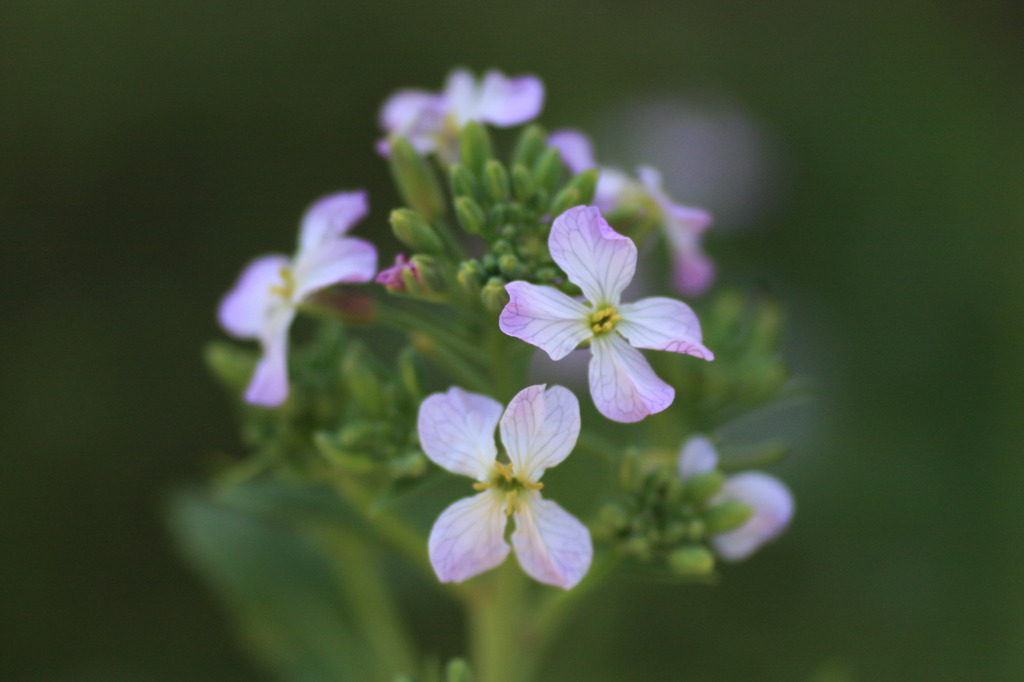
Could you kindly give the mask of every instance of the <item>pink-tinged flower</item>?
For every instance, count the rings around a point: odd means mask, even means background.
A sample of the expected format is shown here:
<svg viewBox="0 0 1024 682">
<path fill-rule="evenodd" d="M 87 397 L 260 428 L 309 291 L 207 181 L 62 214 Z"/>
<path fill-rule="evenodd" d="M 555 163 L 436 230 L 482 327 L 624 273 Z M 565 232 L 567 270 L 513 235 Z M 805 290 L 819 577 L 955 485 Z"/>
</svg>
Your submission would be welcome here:
<svg viewBox="0 0 1024 682">
<path fill-rule="evenodd" d="M 302 219 L 297 252 L 293 257 L 275 254 L 257 258 L 245 268 L 235 285 L 221 301 L 218 313 L 219 320 L 224 329 L 238 338 L 259 340 L 264 352 L 244 396 L 248 403 L 275 407 L 286 399 L 288 392 L 287 361 L 288 331 L 298 305 L 313 293 L 325 287 L 342 282 L 367 282 L 373 278 L 377 264 L 377 253 L 373 245 L 363 240 L 344 236 L 368 211 L 366 192 L 356 191 L 326 196 L 312 205 Z"/>
<path fill-rule="evenodd" d="M 388 137 L 398 136 L 406 138 L 419 152 L 426 153 L 437 150 L 448 152 L 454 144 L 456 136 L 465 124 L 472 121 L 503 127 L 515 126 L 533 119 L 541 112 L 544 99 L 544 85 L 536 76 L 526 75 L 509 78 L 494 70 L 488 71 L 480 82 L 468 70 L 458 69 L 449 74 L 443 92 L 437 93 L 420 90 L 402 90 L 392 95 L 382 107 L 379 122 Z M 385 156 L 388 152 L 387 139 L 378 142 L 378 151 Z"/>
<path fill-rule="evenodd" d="M 415 264 L 412 264 L 409 258 L 403 254 L 397 254 L 394 265 L 379 272 L 375 278 L 375 282 L 381 284 L 390 291 L 400 292 L 404 292 L 406 288 L 402 273 L 407 270 L 415 277 L 418 273 Z"/>
<path fill-rule="evenodd" d="M 604 213 L 629 204 L 652 204 L 671 249 L 675 285 L 682 293 L 695 296 L 704 293 L 715 279 L 714 265 L 701 248 L 702 235 L 711 224 L 712 218 L 708 211 L 675 203 L 664 192 L 660 173 L 651 167 L 638 167 L 636 181 L 617 169 L 600 167 L 600 175 L 595 191 L 594 202 Z M 562 160 L 574 174 L 597 167 L 590 141 L 584 134 L 574 130 L 560 130 L 549 135 L 549 144 L 559 150 Z"/>
<path fill-rule="evenodd" d="M 554 360 L 561 360 L 581 343 L 589 340 L 592 353 L 589 369 L 590 392 L 598 410 L 608 418 L 622 422 L 635 422 L 667 408 L 674 399 L 674 389 L 657 377 L 638 348 L 672 351 L 711 360 L 714 354 L 703 345 L 700 324 L 691 308 L 678 300 L 660 297 L 645 298 L 633 303 L 620 303 L 620 295 L 633 278 L 638 254 L 634 242 L 613 230 L 595 207 L 578 206 L 565 212 L 553 222 L 549 238 L 549 252 L 571 282 L 580 287 L 587 302 L 581 302 L 554 288 L 517 281 L 505 285 L 511 299 L 498 318 L 501 331 L 543 349 Z"/>
<path fill-rule="evenodd" d="M 514 517 L 515 527 L 510 539 L 522 569 L 537 581 L 568 589 L 576 585 L 589 570 L 593 552 L 589 530 L 578 520 L 555 502 L 541 498 L 539 481 L 545 470 L 563 461 L 574 447 L 580 430 L 579 404 L 573 393 L 562 386 L 535 385 L 518 392 L 502 415 L 502 405 L 487 396 L 469 393 L 457 387 L 429 396 L 421 405 L 418 417 L 418 431 L 422 449 L 431 460 L 448 471 L 476 479 L 473 487 L 481 492 L 456 502 L 443 511 L 432 528 L 428 544 L 431 562 L 441 582 L 460 582 L 500 565 L 511 550 L 504 537 L 508 516 Z M 500 418 L 500 437 L 509 461 L 499 463 L 493 434 Z"/>
<path fill-rule="evenodd" d="M 756 550 L 782 533 L 788 525 L 794 512 L 794 500 L 788 488 L 776 478 L 760 472 L 750 471 L 731 476 L 726 479 L 721 489 L 708 503 L 712 505 L 731 500 L 744 503 L 753 510 L 753 515 L 740 528 L 711 537 L 711 542 L 718 554 L 728 561 L 739 561 L 753 554 Z M 718 456 L 713 445 L 705 437 L 695 436 L 687 441 L 681 451 L 678 467 L 681 478 L 685 480 L 717 468 Z"/>
</svg>

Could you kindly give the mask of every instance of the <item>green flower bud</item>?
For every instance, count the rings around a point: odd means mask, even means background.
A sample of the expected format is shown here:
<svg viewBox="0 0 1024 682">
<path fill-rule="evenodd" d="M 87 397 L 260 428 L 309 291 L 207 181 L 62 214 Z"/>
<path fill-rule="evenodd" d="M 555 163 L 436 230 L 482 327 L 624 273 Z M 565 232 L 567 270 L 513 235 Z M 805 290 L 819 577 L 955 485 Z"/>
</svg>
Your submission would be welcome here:
<svg viewBox="0 0 1024 682">
<path fill-rule="evenodd" d="M 446 682 L 472 682 L 473 678 L 468 664 L 465 659 L 459 658 L 455 658 L 448 663 L 445 670 Z"/>
<path fill-rule="evenodd" d="M 487 224 L 495 226 L 505 223 L 507 204 L 503 203 L 498 203 L 491 206 L 487 213 Z"/>
<path fill-rule="evenodd" d="M 243 392 L 250 381 L 257 359 L 255 352 L 228 342 L 217 341 L 207 344 L 204 350 L 204 358 L 209 369 L 226 389 L 236 392 Z"/>
<path fill-rule="evenodd" d="M 469 170 L 464 166 L 460 164 L 455 164 L 450 167 L 449 174 L 449 180 L 453 198 L 464 197 L 476 198 L 477 194 L 477 184 Z"/>
<path fill-rule="evenodd" d="M 714 569 L 715 563 L 714 555 L 705 547 L 698 545 L 693 545 L 680 548 L 672 552 L 668 557 L 668 563 L 671 570 L 680 575 L 690 577 L 698 577 L 710 575 Z"/>
<path fill-rule="evenodd" d="M 505 201 L 508 197 L 511 190 L 510 179 L 507 171 L 500 161 L 494 159 L 490 159 L 485 163 L 484 178 L 484 184 L 488 195 L 493 201 L 498 202 Z"/>
<path fill-rule="evenodd" d="M 753 514 L 753 509 L 744 503 L 734 500 L 729 500 L 708 509 L 702 517 L 706 527 L 706 531 L 710 536 L 731 531 L 738 528 L 748 521 Z"/>
<path fill-rule="evenodd" d="M 413 276 L 418 283 L 422 293 L 438 294 L 447 291 L 447 285 L 439 263 L 433 256 L 422 254 L 416 254 L 410 260 L 412 271 L 407 270 L 402 273 L 404 278 L 406 274 Z"/>
<path fill-rule="evenodd" d="M 669 545 L 673 545 L 686 538 L 688 534 L 688 529 L 687 524 L 679 522 L 670 522 L 665 527 L 662 534 L 662 538 L 665 543 Z"/>
<path fill-rule="evenodd" d="M 396 137 L 390 144 L 389 164 L 392 176 L 401 196 L 406 204 L 429 220 L 442 215 L 445 209 L 444 195 L 435 173 L 426 160 L 418 154 L 408 141 Z"/>
<path fill-rule="evenodd" d="M 512 244 L 506 240 L 496 240 L 492 246 L 492 252 L 497 255 L 502 255 L 513 254 L 515 250 Z"/>
<path fill-rule="evenodd" d="M 609 503 L 602 507 L 599 512 L 600 521 L 617 531 L 621 531 L 628 527 L 629 521 L 629 517 L 628 513 L 621 505 L 614 503 Z"/>
<path fill-rule="evenodd" d="M 696 540 L 703 539 L 706 535 L 706 531 L 707 531 L 705 523 L 699 519 L 692 519 L 687 525 L 687 533 L 690 538 Z"/>
<path fill-rule="evenodd" d="M 507 254 L 500 257 L 498 261 L 499 270 L 506 279 L 511 280 L 522 279 L 526 273 L 526 268 L 518 258 L 512 254 Z"/>
<path fill-rule="evenodd" d="M 551 204 L 550 212 L 552 217 L 556 218 L 568 209 L 582 204 L 583 203 L 580 199 L 580 193 L 578 189 L 571 187 L 565 187 L 556 195 Z"/>
<path fill-rule="evenodd" d="M 492 277 L 483 288 L 481 294 L 481 298 L 486 308 L 492 311 L 499 311 L 508 303 L 509 297 L 504 287 L 505 281 L 499 277 Z"/>
<path fill-rule="evenodd" d="M 566 189 L 573 188 L 579 192 L 579 203 L 575 205 L 588 205 L 592 203 L 600 171 L 594 168 L 582 172 L 570 179 L 566 186 Z"/>
<path fill-rule="evenodd" d="M 513 155 L 513 164 L 521 164 L 525 167 L 532 167 L 547 147 L 547 135 L 542 127 L 536 124 L 525 128 L 518 138 Z"/>
<path fill-rule="evenodd" d="M 422 397 L 422 386 L 419 354 L 414 348 L 406 346 L 398 355 L 397 364 L 400 385 L 412 402 L 418 403 Z"/>
<path fill-rule="evenodd" d="M 423 475 L 427 469 L 427 460 L 424 454 L 416 449 L 399 455 L 393 458 L 388 461 L 388 467 L 393 475 L 397 477 L 417 477 Z"/>
<path fill-rule="evenodd" d="M 371 416 L 378 417 L 383 415 L 386 409 L 387 402 L 381 382 L 372 368 L 372 361 L 363 343 L 355 341 L 350 343 L 342 360 L 342 372 L 346 386 L 351 396 L 365 413 Z"/>
<path fill-rule="evenodd" d="M 545 266 L 536 270 L 535 277 L 538 283 L 551 283 L 557 278 L 557 272 L 552 266 Z"/>
<path fill-rule="evenodd" d="M 484 126 L 476 122 L 470 121 L 465 125 L 460 134 L 460 162 L 477 177 L 482 179 L 487 160 L 491 158 L 492 152 L 490 138 L 488 133 Z"/>
<path fill-rule="evenodd" d="M 497 269 L 497 255 L 493 253 L 485 253 L 480 260 L 481 264 L 485 273 L 494 273 Z"/>
<path fill-rule="evenodd" d="M 393 233 L 403 244 L 416 251 L 438 254 L 443 251 L 443 243 L 433 227 L 417 212 L 406 208 L 400 208 L 392 211 L 389 218 Z"/>
<path fill-rule="evenodd" d="M 686 481 L 684 485 L 684 498 L 693 505 L 702 506 L 716 494 L 719 492 L 725 480 L 725 476 L 721 472 L 713 470 L 695 476 Z"/>
<path fill-rule="evenodd" d="M 479 204 L 471 198 L 463 195 L 455 200 L 455 210 L 458 221 L 463 230 L 471 234 L 478 235 L 482 235 L 486 227 L 486 218 Z"/>
<path fill-rule="evenodd" d="M 479 293 L 484 280 L 484 271 L 479 261 L 473 260 L 468 260 L 461 263 L 457 274 L 457 278 L 459 282 L 466 291 L 472 294 Z"/>
<path fill-rule="evenodd" d="M 536 188 L 533 177 L 528 168 L 524 165 L 518 163 L 512 167 L 512 183 L 513 193 L 516 199 L 521 202 L 526 202 L 534 195 Z"/>
<path fill-rule="evenodd" d="M 650 559 L 651 551 L 650 543 L 643 537 L 636 536 L 628 539 L 621 545 L 622 549 L 625 553 L 630 554 L 644 560 Z"/>
<path fill-rule="evenodd" d="M 564 168 L 558 150 L 554 148 L 548 148 L 541 156 L 534 168 L 533 179 L 538 188 L 544 189 L 550 196 L 554 191 L 561 179 L 564 172 Z"/>
<path fill-rule="evenodd" d="M 512 224 L 505 224 L 499 231 L 499 235 L 503 240 L 510 241 L 515 240 L 519 233 L 519 230 L 517 226 Z"/>
</svg>

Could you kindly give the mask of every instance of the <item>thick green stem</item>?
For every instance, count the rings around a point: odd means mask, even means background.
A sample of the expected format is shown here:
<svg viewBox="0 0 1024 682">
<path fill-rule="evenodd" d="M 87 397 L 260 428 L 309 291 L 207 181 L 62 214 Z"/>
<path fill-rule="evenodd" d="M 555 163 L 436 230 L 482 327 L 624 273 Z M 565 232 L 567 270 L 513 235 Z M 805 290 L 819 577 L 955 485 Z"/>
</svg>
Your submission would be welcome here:
<svg viewBox="0 0 1024 682">
<path fill-rule="evenodd" d="M 526 602 L 526 578 L 515 561 L 509 560 L 488 577 L 489 583 L 468 603 L 471 655 L 477 682 L 527 682 L 532 671 L 532 654 L 524 637 L 524 619 L 530 611 Z"/>
</svg>

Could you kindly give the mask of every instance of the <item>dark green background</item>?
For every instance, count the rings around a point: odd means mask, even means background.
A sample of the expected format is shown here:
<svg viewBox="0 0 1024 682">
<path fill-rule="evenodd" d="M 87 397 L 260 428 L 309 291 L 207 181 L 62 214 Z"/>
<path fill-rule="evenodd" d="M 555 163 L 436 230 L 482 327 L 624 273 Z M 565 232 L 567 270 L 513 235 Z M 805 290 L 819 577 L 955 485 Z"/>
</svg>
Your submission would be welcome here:
<svg viewBox="0 0 1024 682">
<path fill-rule="evenodd" d="M 767 284 L 787 302 L 793 319 L 786 353 L 819 388 L 811 431 L 780 471 L 799 498 L 796 522 L 783 541 L 726 573 L 720 588 L 682 588 L 621 582 L 590 604 L 549 665 L 551 680 L 804 680 L 848 670 L 859 680 L 1018 679 L 1024 676 L 1022 353 L 1024 346 L 1024 13 L 1019 2 L 614 2 L 278 3 L 7 0 L 0 5 L 0 222 L 3 240 L 0 404 L 3 462 L 0 478 L 0 544 L 2 548 L 0 678 L 15 680 L 260 680 L 238 652 L 213 601 L 173 552 L 159 514 L 166 491 L 203 477 L 215 450 L 238 450 L 229 406 L 200 363 L 200 346 L 218 335 L 213 308 L 247 258 L 290 246 L 299 214 L 311 199 L 333 189 L 367 186 L 376 200 L 362 235 L 382 231 L 391 196 L 384 166 L 372 151 L 377 106 L 401 85 L 437 86 L 452 65 L 537 72 L 548 84 L 547 125 L 587 125 L 634 97 L 699 91 L 727 94 L 769 130 L 786 160 L 784 190 L 756 232 L 719 237 L 710 246 L 727 280 Z"/>
</svg>

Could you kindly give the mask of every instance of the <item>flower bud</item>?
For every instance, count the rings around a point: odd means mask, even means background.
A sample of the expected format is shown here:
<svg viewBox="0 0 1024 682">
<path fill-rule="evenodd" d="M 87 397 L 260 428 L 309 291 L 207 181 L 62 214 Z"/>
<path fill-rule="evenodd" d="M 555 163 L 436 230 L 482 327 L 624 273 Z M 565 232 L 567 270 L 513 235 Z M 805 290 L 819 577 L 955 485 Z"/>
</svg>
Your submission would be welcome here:
<svg viewBox="0 0 1024 682">
<path fill-rule="evenodd" d="M 552 266 L 544 266 L 536 270 L 535 277 L 538 283 L 551 283 L 557 278 L 557 272 Z"/>
<path fill-rule="evenodd" d="M 512 167 L 512 186 L 514 195 L 517 200 L 521 202 L 526 202 L 533 196 L 536 188 L 532 175 L 526 166 L 518 163 Z"/>
<path fill-rule="evenodd" d="M 588 205 L 592 203 L 600 171 L 596 167 L 582 172 L 573 177 L 566 185 L 565 189 L 576 189 L 579 193 L 579 203 L 575 205 Z"/>
<path fill-rule="evenodd" d="M 363 343 L 355 341 L 349 344 L 342 361 L 342 374 L 350 395 L 365 413 L 375 417 L 383 415 L 386 408 L 386 399 L 381 382 L 372 368 L 371 359 Z"/>
<path fill-rule="evenodd" d="M 389 163 L 393 179 L 404 202 L 429 220 L 442 215 L 445 209 L 444 196 L 436 175 L 425 159 L 418 154 L 408 141 L 401 138 L 397 138 L 391 141 Z"/>
<path fill-rule="evenodd" d="M 492 277 L 483 288 L 481 294 L 482 301 L 487 309 L 497 312 L 503 308 L 509 301 L 509 296 L 504 287 L 505 281 L 499 277 Z"/>
<path fill-rule="evenodd" d="M 492 151 L 490 139 L 487 130 L 479 123 L 470 120 L 463 128 L 460 134 L 460 161 L 476 178 L 482 178 L 487 160 L 491 158 Z"/>
<path fill-rule="evenodd" d="M 685 482 L 684 489 L 684 497 L 686 501 L 698 507 L 703 505 L 715 495 L 719 492 L 725 480 L 725 476 L 717 470 L 713 470 L 694 476 Z"/>
<path fill-rule="evenodd" d="M 433 227 L 417 212 L 406 208 L 400 208 L 392 211 L 389 220 L 394 234 L 403 244 L 416 251 L 436 254 L 443 252 L 443 243 Z"/>
<path fill-rule="evenodd" d="M 399 455 L 388 460 L 388 467 L 393 475 L 397 477 L 418 477 L 427 471 L 427 460 L 423 453 L 417 450 L 413 450 Z"/>
<path fill-rule="evenodd" d="M 550 214 L 554 219 L 570 208 L 581 205 L 583 203 L 580 198 L 580 193 L 578 189 L 571 187 L 566 187 L 559 191 L 552 201 L 550 209 Z"/>
<path fill-rule="evenodd" d="M 434 257 L 426 254 L 417 254 L 410 259 L 411 271 L 403 271 L 403 279 L 407 275 L 414 275 L 415 280 L 419 287 L 419 293 L 439 294 L 447 291 L 447 285 L 438 262 Z"/>
<path fill-rule="evenodd" d="M 485 163 L 484 178 L 484 185 L 488 195 L 492 201 L 499 202 L 504 201 L 508 198 L 510 191 L 510 181 L 508 173 L 503 165 L 497 159 L 490 159 Z"/>
<path fill-rule="evenodd" d="M 706 531 L 710 536 L 735 530 L 747 522 L 753 514 L 753 509 L 748 505 L 736 500 L 727 500 L 708 509 L 702 517 L 706 527 Z"/>
<path fill-rule="evenodd" d="M 629 525 L 629 516 L 627 512 L 621 505 L 614 503 L 609 503 L 602 507 L 599 512 L 599 517 L 600 521 L 616 531 L 622 531 Z"/>
<path fill-rule="evenodd" d="M 445 682 L 472 682 L 473 678 L 468 664 L 465 659 L 459 658 L 454 658 L 447 664 L 445 672 Z"/>
<path fill-rule="evenodd" d="M 544 189 L 550 196 L 554 191 L 562 177 L 564 168 L 558 150 L 554 148 L 548 148 L 541 156 L 534 168 L 533 179 L 538 188 Z"/>
<path fill-rule="evenodd" d="M 547 147 L 547 134 L 541 126 L 534 124 L 523 130 L 518 139 L 513 154 L 513 164 L 521 164 L 525 167 L 530 167 L 536 162 Z"/>
<path fill-rule="evenodd" d="M 211 342 L 204 348 L 204 358 L 209 369 L 226 389 L 236 392 L 243 392 L 250 381 L 257 359 L 254 353 L 250 349 L 241 347 L 227 342 Z"/>
<path fill-rule="evenodd" d="M 479 261 L 473 260 L 468 260 L 461 263 L 457 274 L 457 278 L 460 284 L 466 291 L 472 294 L 479 293 L 484 280 L 484 274 L 483 269 Z"/>
<path fill-rule="evenodd" d="M 511 280 L 521 279 L 525 276 L 527 269 L 515 255 L 511 254 L 507 254 L 500 257 L 498 261 L 499 270 L 506 279 Z"/>
<path fill-rule="evenodd" d="M 463 196 L 473 198 L 477 197 L 477 184 L 469 170 L 464 166 L 460 164 L 453 164 L 449 170 L 449 182 L 451 187 L 452 195 L 456 199 Z"/>
<path fill-rule="evenodd" d="M 712 573 L 715 563 L 714 555 L 705 547 L 698 545 L 690 545 L 674 550 L 668 557 L 668 563 L 671 570 L 680 575 L 690 577 L 697 577 L 706 576 Z"/>
<path fill-rule="evenodd" d="M 455 210 L 458 221 L 463 230 L 471 234 L 478 235 L 482 235 L 486 227 L 486 218 L 479 204 L 471 198 L 467 196 L 460 196 L 455 201 Z"/>
</svg>

